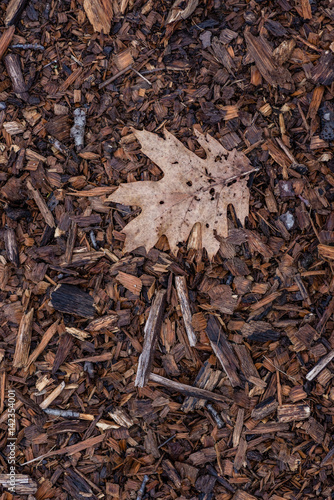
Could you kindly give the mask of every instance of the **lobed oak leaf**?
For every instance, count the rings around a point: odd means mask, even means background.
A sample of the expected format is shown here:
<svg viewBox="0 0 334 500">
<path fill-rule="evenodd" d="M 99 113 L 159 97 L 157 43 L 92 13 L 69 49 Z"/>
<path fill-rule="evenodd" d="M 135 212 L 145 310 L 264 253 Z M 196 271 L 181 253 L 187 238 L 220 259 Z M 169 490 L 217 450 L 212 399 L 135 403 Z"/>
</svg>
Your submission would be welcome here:
<svg viewBox="0 0 334 500">
<path fill-rule="evenodd" d="M 220 247 L 217 237 L 228 237 L 227 209 L 229 204 L 233 204 L 237 216 L 242 224 L 249 212 L 249 193 L 246 176 L 254 170 L 244 154 L 236 150 L 228 151 L 215 139 L 195 131 L 198 141 L 206 152 L 206 159 L 202 159 L 188 149 L 172 134 L 164 130 L 165 140 L 152 132 L 134 130 L 133 132 L 141 145 L 143 153 L 162 169 L 164 176 L 160 181 L 143 181 L 121 184 L 116 191 L 109 196 L 109 201 L 130 206 L 138 206 L 142 208 L 141 214 L 130 222 L 122 231 L 126 235 L 124 251 L 129 252 L 143 245 L 148 252 L 163 234 L 167 237 L 172 252 L 176 253 L 178 243 L 186 241 L 195 223 L 201 223 L 203 245 L 211 260 Z"/>
</svg>

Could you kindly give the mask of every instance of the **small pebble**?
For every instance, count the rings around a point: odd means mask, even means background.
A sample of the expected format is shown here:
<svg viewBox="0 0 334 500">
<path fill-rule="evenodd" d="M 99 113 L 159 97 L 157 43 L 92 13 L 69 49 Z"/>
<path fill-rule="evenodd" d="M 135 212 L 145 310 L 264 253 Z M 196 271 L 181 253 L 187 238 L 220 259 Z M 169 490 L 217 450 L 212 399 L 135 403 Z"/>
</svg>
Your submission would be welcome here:
<svg viewBox="0 0 334 500">
<path fill-rule="evenodd" d="M 284 214 L 283 214 L 279 217 L 282 222 L 283 222 L 287 230 L 289 230 L 293 228 L 295 221 L 294 217 L 292 213 L 288 211 Z"/>
</svg>

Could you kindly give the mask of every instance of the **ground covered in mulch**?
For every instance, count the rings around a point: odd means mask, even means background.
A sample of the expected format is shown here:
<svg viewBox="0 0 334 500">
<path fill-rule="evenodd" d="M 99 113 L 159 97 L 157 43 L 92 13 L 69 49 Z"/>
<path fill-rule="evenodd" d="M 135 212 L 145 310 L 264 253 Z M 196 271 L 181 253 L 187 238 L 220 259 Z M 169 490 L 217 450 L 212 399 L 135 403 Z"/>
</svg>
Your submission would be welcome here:
<svg viewBox="0 0 334 500">
<path fill-rule="evenodd" d="M 332 499 L 334 443 L 333 327 L 334 191 L 334 164 L 331 143 L 334 138 L 334 3 L 327 0 L 209 0 L 200 2 L 189 17 L 168 23 L 172 1 L 113 0 L 100 3 L 112 8 L 109 35 L 97 32 L 88 20 L 82 0 L 31 0 L 14 20 L 15 32 L 5 25 L 9 1 L 0 4 L 1 33 L 9 37 L 0 64 L 0 468 L 1 499 L 171 499 L 264 500 Z M 131 127 L 162 133 L 164 127 L 202 158 L 204 153 L 194 136 L 194 126 L 218 139 L 225 148 L 243 151 L 257 170 L 250 177 L 250 213 L 244 228 L 230 209 L 228 238 L 221 239 L 220 250 L 212 262 L 194 241 L 180 245 L 178 254 L 173 256 L 164 237 L 148 253 L 142 248 L 124 255 L 124 226 L 141 212 L 139 208 L 112 204 L 106 199 L 120 183 L 161 179 L 161 170 L 142 153 Z M 167 290 L 150 377 L 143 388 L 135 387 L 138 359 L 143 348 L 144 328 L 158 291 Z M 16 437 L 16 494 L 9 493 L 9 437 Z M 77 107 L 86 115 L 84 145 L 76 144 L 71 130 Z M 176 276 L 187 290 L 192 323 L 186 323 L 176 284 Z M 15 392 L 15 429 L 8 427 L 8 388 Z M 188 386 L 209 390 L 211 400 L 195 398 Z M 188 334 L 191 327 L 198 341 L 191 348 Z M 186 386 L 182 391 L 166 383 L 166 379 Z M 186 0 L 177 7 L 181 11 L 193 2 Z"/>
</svg>

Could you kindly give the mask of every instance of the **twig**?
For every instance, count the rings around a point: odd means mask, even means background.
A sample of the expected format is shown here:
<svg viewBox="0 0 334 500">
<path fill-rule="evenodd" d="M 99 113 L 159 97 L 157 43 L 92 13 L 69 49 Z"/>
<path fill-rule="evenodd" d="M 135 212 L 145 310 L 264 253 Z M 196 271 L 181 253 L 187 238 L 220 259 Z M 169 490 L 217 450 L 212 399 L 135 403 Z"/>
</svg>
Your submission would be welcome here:
<svg viewBox="0 0 334 500">
<path fill-rule="evenodd" d="M 159 444 L 158 449 L 162 448 L 164 446 L 173 439 L 175 439 L 173 438 L 177 435 L 175 434 L 169 438 L 160 445 Z"/>
<path fill-rule="evenodd" d="M 99 85 L 99 89 L 101 89 L 103 88 L 114 81 L 119 77 L 121 76 L 131 69 L 132 69 L 132 66 L 130 65 L 128 66 L 110 78 Z"/>
<path fill-rule="evenodd" d="M 192 396 L 200 399 L 209 400 L 221 403 L 225 403 L 226 399 L 223 395 L 214 393 L 210 391 L 191 386 L 174 381 L 153 373 L 150 373 L 149 380 L 158 384 L 166 387 L 170 389 L 187 395 L 188 396 Z"/>
<path fill-rule="evenodd" d="M 225 425 L 221 418 L 219 414 L 209 402 L 208 404 L 207 402 L 206 407 L 209 411 L 214 419 L 219 429 L 221 428 Z"/>
<path fill-rule="evenodd" d="M 11 48 L 16 49 L 21 49 L 26 50 L 30 49 L 35 50 L 39 50 L 44 51 L 45 49 L 42 45 L 38 44 L 22 44 L 18 43 L 20 44 L 15 44 L 11 45 Z"/>
<path fill-rule="evenodd" d="M 149 476 L 147 475 L 144 476 L 144 477 L 141 485 L 137 495 L 136 500 L 141 500 L 143 497 L 145 490 L 146 484 L 149 480 Z"/>
<path fill-rule="evenodd" d="M 277 367 L 270 359 L 265 356 L 263 356 L 264 358 L 265 359 L 277 370 L 281 373 L 283 374 L 291 380 L 295 382 L 296 382 L 296 380 L 295 378 L 290 376 L 285 372 Z"/>
<path fill-rule="evenodd" d="M 146 82 L 151 86 L 152 86 L 152 83 L 146 78 L 144 78 L 146 77 L 135 69 L 133 67 L 132 70 L 133 71 Z"/>
</svg>

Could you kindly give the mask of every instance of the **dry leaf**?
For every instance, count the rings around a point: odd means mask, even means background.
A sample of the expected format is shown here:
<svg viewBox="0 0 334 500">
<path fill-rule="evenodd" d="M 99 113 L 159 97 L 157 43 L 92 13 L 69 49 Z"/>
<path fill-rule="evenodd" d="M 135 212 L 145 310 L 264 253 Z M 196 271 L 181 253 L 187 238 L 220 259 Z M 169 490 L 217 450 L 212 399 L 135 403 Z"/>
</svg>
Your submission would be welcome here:
<svg viewBox="0 0 334 500">
<path fill-rule="evenodd" d="M 195 130 L 198 141 L 206 151 L 207 159 L 202 159 L 188 149 L 175 137 L 165 130 L 165 139 L 146 131 L 133 131 L 142 147 L 142 151 L 164 171 L 164 177 L 159 181 L 146 181 L 123 184 L 107 199 L 112 202 L 141 207 L 143 212 L 123 229 L 126 236 L 124 251 L 129 252 L 143 245 L 148 251 L 155 245 L 160 236 L 165 235 L 168 239 L 171 251 L 176 252 L 178 243 L 186 241 L 194 224 L 199 221 L 202 226 L 203 245 L 207 250 L 210 260 L 219 250 L 219 240 L 214 236 L 228 237 L 227 208 L 230 203 L 234 206 L 237 216 L 242 224 L 249 212 L 249 192 L 245 176 L 253 171 L 247 157 L 236 150 L 228 151 L 216 140 L 208 135 L 206 137 Z"/>
</svg>

